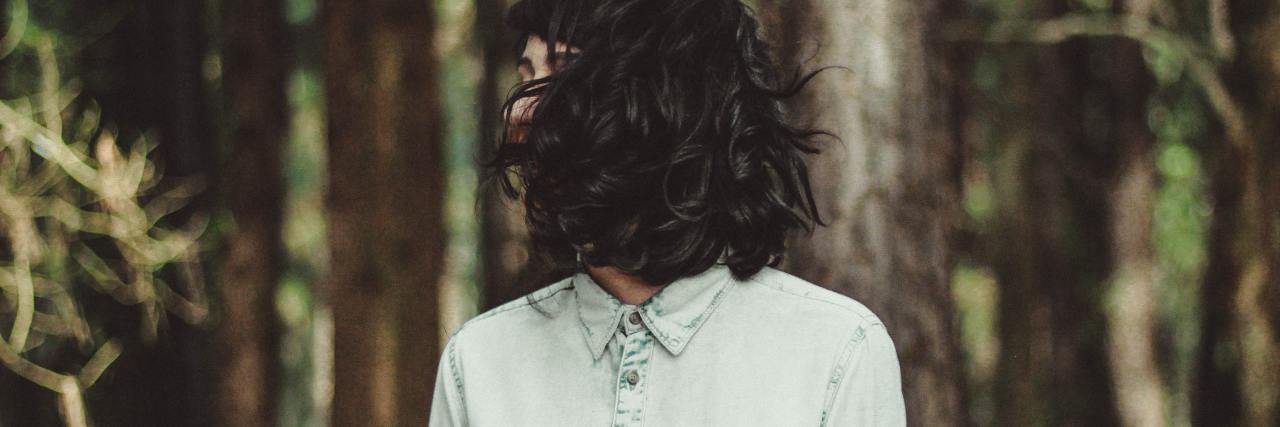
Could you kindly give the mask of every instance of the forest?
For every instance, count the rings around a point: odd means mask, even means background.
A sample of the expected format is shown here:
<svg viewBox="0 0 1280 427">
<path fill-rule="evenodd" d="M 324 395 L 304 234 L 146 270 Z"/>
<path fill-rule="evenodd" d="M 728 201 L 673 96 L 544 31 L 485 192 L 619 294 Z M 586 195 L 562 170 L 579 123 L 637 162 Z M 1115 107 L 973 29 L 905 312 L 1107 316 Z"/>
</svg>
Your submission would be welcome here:
<svg viewBox="0 0 1280 427">
<path fill-rule="evenodd" d="M 501 107 L 517 79 L 513 46 L 520 36 L 502 24 L 510 0 L 1 0 L 0 22 L 0 426 L 426 426 L 442 344 L 463 321 L 569 274 L 533 252 L 520 205 L 481 184 L 479 160 L 491 154 L 505 119 Z M 812 70 L 832 64 L 785 106 L 796 122 L 830 130 L 841 138 L 807 159 L 819 208 L 830 225 L 791 237 L 780 269 L 863 302 L 882 317 L 898 351 L 908 423 L 914 426 L 1280 426 L 1280 167 L 1280 0 L 746 0 L 781 70 Z"/>
</svg>

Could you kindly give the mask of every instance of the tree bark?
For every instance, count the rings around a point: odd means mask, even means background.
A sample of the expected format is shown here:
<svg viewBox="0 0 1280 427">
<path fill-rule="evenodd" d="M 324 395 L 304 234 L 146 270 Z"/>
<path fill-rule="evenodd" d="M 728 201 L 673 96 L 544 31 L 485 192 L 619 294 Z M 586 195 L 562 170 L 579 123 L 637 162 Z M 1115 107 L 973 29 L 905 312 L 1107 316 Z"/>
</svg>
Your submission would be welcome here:
<svg viewBox="0 0 1280 427">
<path fill-rule="evenodd" d="M 1205 155 L 1206 159 L 1213 158 L 1210 175 L 1213 215 L 1209 229 L 1208 258 L 1201 289 L 1201 332 L 1197 365 L 1196 385 L 1193 389 L 1193 418 L 1196 425 L 1240 425 L 1242 406 L 1241 373 L 1239 369 L 1239 349 L 1235 344 L 1237 325 L 1234 314 L 1237 310 L 1234 296 L 1238 287 L 1240 266 L 1233 244 L 1243 184 L 1237 170 L 1240 161 L 1228 146 Z"/>
<path fill-rule="evenodd" d="M 1102 304 L 1106 280 L 1112 272 L 1108 207 L 1115 168 L 1117 127 L 1106 76 L 1096 75 L 1082 58 L 1097 57 L 1100 64 L 1113 64 L 1114 58 L 1086 40 L 1075 40 L 1055 45 L 992 46 L 983 54 L 1002 65 L 997 84 L 987 84 L 981 95 L 987 105 L 974 108 L 992 114 L 977 132 L 986 137 L 978 141 L 991 169 L 992 217 L 990 231 L 977 236 L 983 259 L 989 260 L 999 286 L 997 324 L 1000 349 L 995 374 L 995 421 L 997 425 L 1112 425 L 1119 423 L 1112 389 L 1106 341 L 1108 324 Z M 1065 11 L 1066 2 L 1038 1 L 1018 3 L 1001 19 L 1029 19 L 1053 17 Z"/>
<path fill-rule="evenodd" d="M 949 284 L 952 265 L 951 243 L 959 213 L 958 192 L 959 143 L 955 142 L 942 73 L 946 65 L 938 45 L 939 2 L 870 1 L 857 3 L 793 0 L 760 2 L 763 9 L 775 15 L 765 22 L 787 72 L 798 64 L 810 69 L 830 65 L 850 67 L 822 72 L 788 107 L 801 123 L 834 132 L 844 141 L 809 160 L 820 211 L 831 227 L 791 242 L 783 268 L 811 281 L 858 299 L 883 318 L 894 340 L 900 358 L 909 425 L 963 425 L 968 423 L 965 385 Z"/>
<path fill-rule="evenodd" d="M 1153 82 L 1143 63 L 1141 47 L 1135 40 L 1115 39 L 1101 49 L 1109 58 L 1104 79 L 1111 102 L 1108 116 L 1112 122 L 1110 136 L 1119 154 L 1109 197 L 1111 256 L 1114 266 L 1109 279 L 1111 290 L 1107 311 L 1109 324 L 1108 343 L 1112 378 L 1120 419 L 1126 426 L 1160 426 L 1167 425 L 1165 403 L 1166 390 L 1157 363 L 1155 338 L 1157 334 L 1156 310 L 1159 299 L 1156 290 L 1153 224 L 1156 169 L 1154 148 L 1155 138 L 1147 124 L 1146 104 L 1150 98 Z"/>
<path fill-rule="evenodd" d="M 996 203 L 993 264 L 1000 287 L 999 332 L 1002 353 L 997 369 L 997 423 L 1013 425 L 1115 425 L 1118 421 L 1110 379 L 1101 373 L 1110 372 L 1106 343 L 1107 321 L 1102 303 L 1106 280 L 1112 271 L 1107 196 L 1114 167 L 1114 142 L 1104 137 L 1115 125 L 1102 117 L 1085 115 L 1086 110 L 1099 111 L 1096 99 L 1106 100 L 1104 90 L 1090 76 L 1086 65 L 1072 59 L 1087 57 L 1091 48 L 1085 41 L 1075 41 L 1056 46 L 1037 47 L 1025 69 L 1016 71 L 1029 80 L 1027 92 L 1009 88 L 1015 100 L 1008 108 L 1019 110 L 995 123 L 1027 123 L 1026 127 L 1011 130 L 1001 145 L 996 166 L 999 177 L 992 182 Z M 1100 375 L 1080 376 L 1079 372 L 1096 372 Z"/>
<path fill-rule="evenodd" d="M 333 425 L 426 425 L 439 350 L 438 288 L 443 277 L 446 235 L 443 217 L 444 173 L 443 140 L 437 60 L 434 45 L 435 20 L 434 3 L 408 0 L 353 1 L 337 0 L 325 2 L 321 14 L 326 40 L 325 60 L 330 170 L 327 204 L 330 211 L 330 242 L 334 264 L 325 288 L 334 314 L 334 394 L 332 421 Z"/>
<path fill-rule="evenodd" d="M 1280 140 L 1280 67 L 1276 66 L 1275 52 L 1280 51 L 1280 4 L 1272 0 L 1233 0 L 1219 3 L 1228 10 L 1225 30 L 1234 41 L 1234 52 L 1224 52 L 1233 58 L 1222 71 L 1230 99 L 1216 101 L 1231 103 L 1240 113 L 1236 123 L 1231 116 L 1223 118 L 1224 143 L 1213 148 L 1221 153 L 1218 169 L 1213 173 L 1215 206 L 1225 208 L 1215 212 L 1211 234 L 1211 257 L 1202 290 L 1205 294 L 1198 395 L 1194 416 L 1198 422 L 1228 422 L 1248 426 L 1270 426 L 1280 422 L 1280 392 L 1274 384 L 1280 383 L 1280 309 L 1276 303 L 1280 299 L 1280 223 L 1279 204 L 1280 174 L 1274 166 L 1280 158 L 1276 142 Z"/>
<path fill-rule="evenodd" d="M 225 200 L 234 219 L 235 230 L 228 236 L 220 286 L 223 313 L 217 327 L 217 344 L 220 375 L 216 379 L 216 410 L 222 425 L 251 426 L 270 426 L 275 424 L 280 377 L 279 334 L 274 295 L 282 270 L 282 229 L 284 180 L 282 158 L 288 123 L 285 83 L 288 66 L 280 53 L 289 51 L 284 45 L 286 32 L 282 5 L 279 0 L 233 0 L 226 4 L 224 26 L 226 37 L 224 79 L 231 132 L 227 142 L 230 154 L 223 169 L 226 183 Z"/>
</svg>

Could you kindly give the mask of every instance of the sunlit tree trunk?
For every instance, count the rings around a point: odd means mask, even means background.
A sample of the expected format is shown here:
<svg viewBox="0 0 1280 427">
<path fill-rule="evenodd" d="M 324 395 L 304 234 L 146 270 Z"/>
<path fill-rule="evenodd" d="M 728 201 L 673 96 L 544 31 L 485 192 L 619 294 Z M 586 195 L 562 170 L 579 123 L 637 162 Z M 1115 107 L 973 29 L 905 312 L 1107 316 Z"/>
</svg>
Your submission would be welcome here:
<svg viewBox="0 0 1280 427">
<path fill-rule="evenodd" d="M 234 220 L 234 229 L 228 237 L 219 289 L 222 311 L 217 329 L 218 365 L 216 411 L 223 425 L 250 426 L 271 426 L 275 424 L 280 376 L 279 337 L 274 296 L 282 265 L 282 222 L 283 176 L 282 155 L 288 125 L 285 86 L 287 65 L 281 52 L 286 52 L 283 9 L 280 0 L 235 0 L 226 2 L 224 26 L 226 37 L 224 77 L 229 122 L 233 129 L 227 140 L 229 156 L 223 170 L 226 202 Z"/>
<path fill-rule="evenodd" d="M 329 140 L 330 177 L 327 203 L 330 213 L 331 275 L 327 283 L 327 294 L 334 313 L 334 376 L 333 425 L 426 425 L 439 349 L 438 289 L 443 273 L 446 235 L 443 219 L 444 170 L 443 141 L 437 59 L 433 41 L 435 25 L 434 3 L 408 0 L 353 1 L 336 0 L 323 3 L 322 19 L 326 40 L 325 65 Z"/>
<path fill-rule="evenodd" d="M 1227 2 L 1229 10 L 1228 23 L 1237 43 L 1235 60 L 1226 70 L 1229 89 L 1241 108 L 1244 132 L 1228 139 L 1240 152 L 1240 165 L 1236 166 L 1243 182 L 1241 197 L 1239 228 L 1235 233 L 1235 252 L 1240 263 L 1239 282 L 1235 297 L 1244 409 L 1242 425 L 1259 427 L 1280 425 L 1280 346 L 1280 331 L 1274 328 L 1280 321 L 1280 301 L 1276 297 L 1280 290 L 1280 219 L 1279 200 L 1280 160 L 1280 2 L 1273 0 L 1235 0 Z"/>
<path fill-rule="evenodd" d="M 1199 383 L 1195 415 L 1197 421 L 1209 423 L 1226 422 L 1248 426 L 1270 426 L 1280 422 L 1280 361 L 1275 358 L 1280 346 L 1280 266 L 1280 201 L 1280 174 L 1275 167 L 1280 157 L 1280 72 L 1275 53 L 1280 50 L 1280 3 L 1273 0 L 1235 0 L 1214 3 L 1228 10 L 1222 39 L 1230 40 L 1225 50 L 1220 42 L 1217 47 L 1233 59 L 1223 70 L 1226 94 L 1210 94 L 1210 101 L 1216 104 L 1225 138 L 1213 149 L 1222 153 L 1213 176 L 1215 206 L 1223 209 L 1214 211 L 1209 264 L 1203 286 L 1205 318 L 1201 345 Z"/>
<path fill-rule="evenodd" d="M 832 226 L 791 242 L 784 268 L 817 284 L 826 286 L 864 302 L 884 320 L 899 352 L 909 425 L 962 425 L 968 422 L 963 371 L 949 285 L 953 231 L 958 217 L 959 145 L 953 136 L 942 70 L 947 66 L 937 42 L 939 2 L 870 1 L 853 3 L 808 0 L 760 1 L 762 9 L 773 15 L 765 24 L 788 71 L 817 51 L 805 69 L 837 64 L 851 69 L 825 71 L 788 107 L 800 123 L 834 131 L 844 143 L 831 142 L 821 155 L 809 159 L 820 211 Z"/>
<path fill-rule="evenodd" d="M 1118 154 L 1108 196 L 1112 267 L 1109 280 L 1110 292 L 1106 309 L 1109 323 L 1108 344 L 1112 378 L 1120 420 L 1127 426 L 1166 426 L 1165 389 L 1157 363 L 1155 340 L 1157 335 L 1156 310 L 1159 301 L 1156 285 L 1153 224 L 1156 171 L 1153 134 L 1147 124 L 1147 106 L 1153 84 L 1142 58 L 1141 46 L 1134 40 L 1114 39 L 1098 49 L 1109 58 L 1101 80 L 1110 100 L 1107 116 L 1111 124 L 1107 134 Z"/>
</svg>

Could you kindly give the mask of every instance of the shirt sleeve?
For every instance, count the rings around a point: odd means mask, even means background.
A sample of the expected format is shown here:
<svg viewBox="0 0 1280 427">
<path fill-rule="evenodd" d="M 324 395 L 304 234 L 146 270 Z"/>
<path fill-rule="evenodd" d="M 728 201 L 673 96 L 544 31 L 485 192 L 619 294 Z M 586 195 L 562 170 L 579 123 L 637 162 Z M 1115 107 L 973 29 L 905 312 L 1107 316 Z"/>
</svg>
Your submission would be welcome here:
<svg viewBox="0 0 1280 427">
<path fill-rule="evenodd" d="M 446 345 L 439 363 L 436 379 L 428 425 L 432 427 L 466 427 L 469 423 L 466 416 L 465 402 L 463 393 L 460 361 L 457 357 L 456 346 L 458 335 L 454 334 Z"/>
<path fill-rule="evenodd" d="M 899 363 L 894 346 L 883 324 L 878 323 L 858 327 L 831 377 L 834 391 L 830 391 L 823 424 L 827 426 L 902 426 L 906 424 Z"/>
</svg>

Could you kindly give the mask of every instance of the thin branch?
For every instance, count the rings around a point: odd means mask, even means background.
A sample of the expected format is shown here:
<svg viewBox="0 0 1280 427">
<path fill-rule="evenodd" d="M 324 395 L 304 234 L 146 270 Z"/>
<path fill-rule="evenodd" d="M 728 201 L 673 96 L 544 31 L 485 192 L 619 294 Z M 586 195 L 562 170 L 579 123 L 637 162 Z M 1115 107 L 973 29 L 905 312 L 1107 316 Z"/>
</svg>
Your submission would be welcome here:
<svg viewBox="0 0 1280 427">
<path fill-rule="evenodd" d="M 97 172 L 86 163 L 86 159 L 69 148 L 60 137 L 49 129 L 32 120 L 27 116 L 15 110 L 5 103 L 0 102 L 0 122 L 4 122 L 9 129 L 13 129 L 18 135 L 31 142 L 34 146 L 34 152 L 44 158 L 58 164 L 70 176 L 82 185 L 91 190 L 96 190 L 98 186 L 98 179 Z"/>
<path fill-rule="evenodd" d="M 1123 14 L 1068 14 L 1058 18 L 1039 20 L 1004 20 L 993 22 L 960 21 L 947 25 L 944 33 L 947 39 L 956 42 L 980 42 L 994 44 L 1027 43 L 1036 44 L 1055 44 L 1079 37 L 1123 37 L 1137 41 L 1152 50 L 1167 46 L 1179 53 L 1176 57 L 1190 72 L 1191 78 L 1201 87 L 1215 113 L 1223 123 L 1232 144 L 1245 147 L 1253 142 L 1248 132 L 1242 109 L 1230 94 L 1218 71 L 1218 60 L 1230 58 L 1216 49 L 1209 49 L 1138 16 Z"/>
<path fill-rule="evenodd" d="M 0 363 L 19 376 L 35 384 L 52 391 L 56 392 L 60 391 L 61 382 L 65 376 L 31 362 L 22 357 L 11 349 L 10 343 L 0 336 Z"/>
<path fill-rule="evenodd" d="M 27 337 L 31 332 L 31 322 L 36 310 L 36 286 L 32 283 L 31 270 L 31 258 L 38 253 L 36 238 L 36 228 L 31 219 L 31 212 L 17 197 L 13 197 L 4 187 L 0 187 L 0 217 L 8 218 L 10 246 L 14 255 L 13 270 L 14 287 L 17 292 L 18 315 L 14 317 L 13 324 L 9 331 L 10 348 L 15 352 L 22 353 L 27 344 Z"/>
<path fill-rule="evenodd" d="M 11 341 L 10 346 L 13 351 L 21 354 L 27 343 L 27 339 L 30 333 L 35 309 L 35 298 L 28 254 L 20 248 L 15 248 L 16 255 L 15 264 L 15 272 L 17 296 L 17 312 L 9 336 Z"/>
<path fill-rule="evenodd" d="M 121 345 L 117 340 L 113 339 L 103 344 L 84 365 L 77 377 L 80 387 L 84 388 L 88 388 L 95 384 L 105 370 L 121 355 L 123 350 Z"/>
<path fill-rule="evenodd" d="M 0 39 L 0 59 L 7 57 L 20 43 L 25 33 L 28 22 L 28 5 L 26 0 L 16 0 L 11 3 L 9 15 L 11 19 L 8 29 L 2 39 Z"/>
<path fill-rule="evenodd" d="M 57 66 L 52 37 L 45 36 L 40 38 L 36 49 L 39 60 L 41 80 L 40 104 L 44 107 L 43 112 L 44 126 L 61 139 L 62 132 L 61 105 L 60 99 L 61 91 L 60 74 Z"/>
<path fill-rule="evenodd" d="M 1225 0 L 1210 0 L 1209 8 L 1209 21 L 1210 34 L 1213 50 L 1219 59 L 1229 59 L 1235 57 L 1236 43 L 1234 37 L 1231 33 L 1228 21 L 1228 8 Z"/>
<path fill-rule="evenodd" d="M 88 427 L 88 418 L 85 409 L 81 388 L 74 379 L 69 377 L 62 379 L 59 390 L 59 404 L 62 414 L 63 421 L 66 423 L 67 427 Z"/>
<path fill-rule="evenodd" d="M 1100 37 L 1119 36 L 1140 39 L 1155 30 L 1149 21 L 1137 16 L 1125 14 L 1067 14 L 1058 18 L 1044 19 L 1004 19 L 993 21 L 958 20 L 945 26 L 944 33 L 946 39 L 953 41 L 981 42 L 993 44 L 1023 43 L 1042 44 L 1054 44 L 1078 37 Z"/>
<path fill-rule="evenodd" d="M 1215 66 L 1208 61 L 1198 60 L 1192 60 L 1188 65 L 1192 78 L 1197 81 L 1204 92 L 1211 106 L 1222 121 L 1229 139 L 1238 148 L 1244 148 L 1253 146 L 1253 137 L 1248 131 L 1244 112 L 1241 108 L 1232 98 L 1225 84 Z"/>
</svg>

